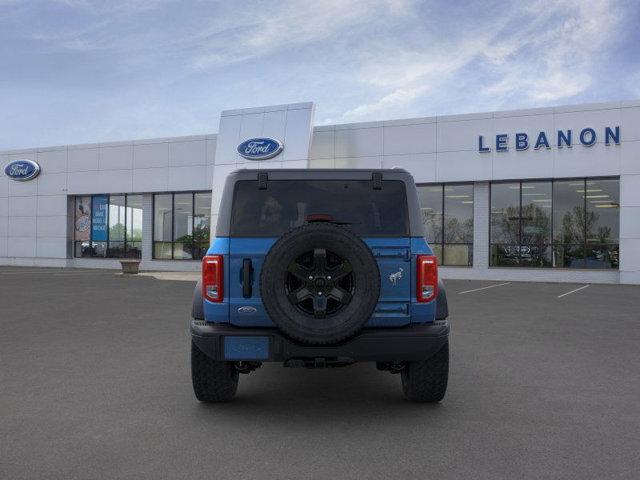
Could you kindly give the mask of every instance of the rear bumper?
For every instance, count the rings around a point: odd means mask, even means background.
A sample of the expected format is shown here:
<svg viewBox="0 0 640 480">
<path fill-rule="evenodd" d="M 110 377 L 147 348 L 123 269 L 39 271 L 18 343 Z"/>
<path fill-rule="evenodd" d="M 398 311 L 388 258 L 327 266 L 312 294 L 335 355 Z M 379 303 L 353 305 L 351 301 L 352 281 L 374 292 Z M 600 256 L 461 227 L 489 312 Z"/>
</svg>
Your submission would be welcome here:
<svg viewBox="0 0 640 480">
<path fill-rule="evenodd" d="M 277 362 L 295 359 L 329 359 L 347 362 L 352 361 L 374 361 L 378 362 L 413 361 L 426 359 L 439 350 L 447 340 L 450 332 L 449 320 L 438 320 L 433 323 L 396 328 L 364 329 L 356 336 L 338 345 L 309 346 L 297 343 L 284 336 L 276 328 L 245 328 L 222 324 L 209 323 L 201 320 L 191 320 L 191 331 L 192 339 L 199 349 L 215 360 L 245 361 L 270 361 Z"/>
</svg>

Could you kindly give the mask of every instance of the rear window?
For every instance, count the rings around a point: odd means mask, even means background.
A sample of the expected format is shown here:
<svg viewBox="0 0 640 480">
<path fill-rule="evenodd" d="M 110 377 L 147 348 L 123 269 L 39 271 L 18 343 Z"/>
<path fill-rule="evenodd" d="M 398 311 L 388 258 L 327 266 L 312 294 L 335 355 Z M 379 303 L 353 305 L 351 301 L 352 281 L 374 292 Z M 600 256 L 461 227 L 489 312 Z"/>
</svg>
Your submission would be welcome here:
<svg viewBox="0 0 640 480">
<path fill-rule="evenodd" d="M 259 190 L 257 181 L 238 181 L 235 187 L 231 221 L 231 235 L 238 237 L 266 237 L 279 236 L 289 230 L 314 220 L 328 220 L 345 225 L 360 236 L 408 236 L 408 220 L 405 187 L 404 182 L 387 180 L 382 182 L 382 189 L 374 190 L 371 181 L 301 180 L 270 180 L 267 185 L 267 189 Z"/>
</svg>

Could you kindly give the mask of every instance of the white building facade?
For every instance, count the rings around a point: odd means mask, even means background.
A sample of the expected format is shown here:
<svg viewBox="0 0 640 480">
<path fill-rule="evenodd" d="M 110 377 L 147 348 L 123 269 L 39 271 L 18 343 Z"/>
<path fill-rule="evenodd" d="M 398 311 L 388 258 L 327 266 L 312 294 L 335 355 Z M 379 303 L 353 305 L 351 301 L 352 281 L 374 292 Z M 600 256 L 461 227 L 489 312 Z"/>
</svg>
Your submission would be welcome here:
<svg viewBox="0 0 640 480">
<path fill-rule="evenodd" d="M 196 270 L 210 240 L 209 229 L 216 221 L 221 187 L 227 174 L 237 168 L 404 168 L 412 174 L 418 185 L 428 239 L 439 257 L 444 278 L 640 284 L 640 100 L 608 103 L 348 124 L 313 126 L 314 104 L 306 103 L 226 111 L 221 114 L 218 134 L 31 149 L 0 152 L 0 261 L 1 265 L 119 268 L 119 257 L 142 258 L 141 268 L 149 270 Z M 238 153 L 238 145 L 251 138 L 273 138 L 282 144 L 283 151 L 269 160 L 247 160 Z M 39 175 L 24 181 L 25 162 L 39 166 Z"/>
</svg>

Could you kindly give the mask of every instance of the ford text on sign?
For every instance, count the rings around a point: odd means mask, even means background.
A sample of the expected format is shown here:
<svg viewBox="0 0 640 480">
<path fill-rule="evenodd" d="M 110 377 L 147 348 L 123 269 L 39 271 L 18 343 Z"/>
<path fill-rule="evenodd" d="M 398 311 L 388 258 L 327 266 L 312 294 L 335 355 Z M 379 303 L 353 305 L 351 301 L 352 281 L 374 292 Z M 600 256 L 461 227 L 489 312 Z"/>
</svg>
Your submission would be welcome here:
<svg viewBox="0 0 640 480">
<path fill-rule="evenodd" d="M 245 141 L 237 147 L 237 151 L 241 156 L 250 160 L 264 160 L 277 156 L 283 149 L 283 145 L 279 140 L 268 138 L 254 138 Z"/>
<path fill-rule="evenodd" d="M 37 177 L 41 170 L 39 164 L 31 160 L 25 159 L 20 160 L 15 160 L 6 165 L 4 171 L 7 176 L 13 180 L 20 181 L 26 181 Z"/>
</svg>

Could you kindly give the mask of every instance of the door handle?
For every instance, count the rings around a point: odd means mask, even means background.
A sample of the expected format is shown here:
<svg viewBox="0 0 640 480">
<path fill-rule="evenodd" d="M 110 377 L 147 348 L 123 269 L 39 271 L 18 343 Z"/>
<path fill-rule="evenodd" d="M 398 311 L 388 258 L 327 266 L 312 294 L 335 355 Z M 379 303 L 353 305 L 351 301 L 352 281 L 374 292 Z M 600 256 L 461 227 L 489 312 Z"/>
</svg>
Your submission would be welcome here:
<svg viewBox="0 0 640 480">
<path fill-rule="evenodd" d="M 243 298 L 250 298 L 252 295 L 252 286 L 251 282 L 252 268 L 252 264 L 251 259 L 243 259 L 242 275 L 243 293 Z"/>
</svg>

